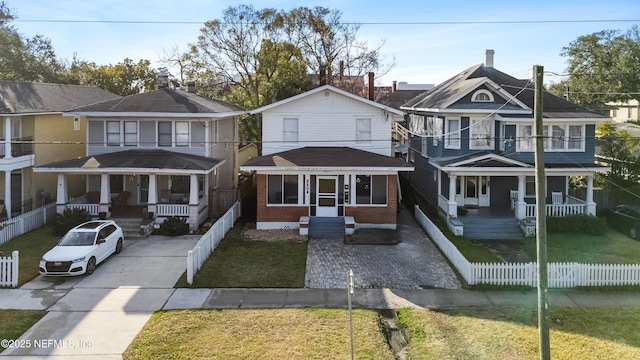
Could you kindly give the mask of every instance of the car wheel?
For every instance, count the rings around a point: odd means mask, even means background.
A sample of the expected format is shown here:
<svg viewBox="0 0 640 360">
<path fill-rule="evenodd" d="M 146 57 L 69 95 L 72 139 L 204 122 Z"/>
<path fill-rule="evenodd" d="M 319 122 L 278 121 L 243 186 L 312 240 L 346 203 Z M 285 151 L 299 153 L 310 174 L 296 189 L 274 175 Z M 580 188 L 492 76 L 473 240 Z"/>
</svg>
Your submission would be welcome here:
<svg viewBox="0 0 640 360">
<path fill-rule="evenodd" d="M 629 236 L 633 239 L 637 239 L 638 234 L 637 233 L 636 228 L 631 228 L 629 232 Z"/>
<path fill-rule="evenodd" d="M 123 241 L 120 237 L 120 239 L 118 239 L 115 249 L 115 253 L 117 254 L 121 253 L 123 246 Z"/>
<path fill-rule="evenodd" d="M 88 262 L 87 265 L 85 274 L 87 275 L 91 275 L 95 270 L 96 266 L 96 259 L 93 257 L 91 257 Z"/>
</svg>

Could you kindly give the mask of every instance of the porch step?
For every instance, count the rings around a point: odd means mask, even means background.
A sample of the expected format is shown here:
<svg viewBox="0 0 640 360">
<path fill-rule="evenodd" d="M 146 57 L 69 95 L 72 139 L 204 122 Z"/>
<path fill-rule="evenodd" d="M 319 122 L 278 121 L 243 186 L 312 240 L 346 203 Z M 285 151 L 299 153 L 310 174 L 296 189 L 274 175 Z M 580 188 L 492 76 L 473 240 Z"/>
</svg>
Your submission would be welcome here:
<svg viewBox="0 0 640 360">
<path fill-rule="evenodd" d="M 309 238 L 339 238 L 343 239 L 345 235 L 345 222 L 344 217 L 310 217 L 309 224 L 309 230 L 308 234 Z"/>
<path fill-rule="evenodd" d="M 470 239 L 485 240 L 491 239 L 496 240 L 523 239 L 523 236 L 516 218 L 512 217 L 500 217 L 496 218 L 478 217 L 462 217 L 457 218 L 464 223 L 464 236 Z"/>
<path fill-rule="evenodd" d="M 140 224 L 142 220 L 141 218 L 110 218 L 113 220 L 123 229 L 124 236 L 126 240 L 140 240 L 146 238 L 146 236 L 140 235 Z"/>
</svg>

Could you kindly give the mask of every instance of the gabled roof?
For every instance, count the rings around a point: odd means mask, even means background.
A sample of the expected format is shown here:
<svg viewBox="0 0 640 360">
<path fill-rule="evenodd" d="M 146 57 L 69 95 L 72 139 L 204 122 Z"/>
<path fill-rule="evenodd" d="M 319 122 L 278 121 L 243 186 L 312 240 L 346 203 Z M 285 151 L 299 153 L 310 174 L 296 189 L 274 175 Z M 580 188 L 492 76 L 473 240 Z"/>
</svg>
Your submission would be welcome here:
<svg viewBox="0 0 640 360">
<path fill-rule="evenodd" d="M 515 96 L 518 102 L 530 109 L 534 109 L 534 85 L 527 80 L 517 79 L 494 68 L 478 64 L 467 69 L 438 85 L 433 89 L 410 100 L 400 108 L 404 110 L 423 111 L 432 111 L 436 109 L 443 109 L 465 95 L 470 93 L 484 84 L 493 84 L 499 87 L 498 92 L 504 95 Z M 603 116 L 548 92 L 544 90 L 543 97 L 543 117 L 574 118 L 578 117 L 595 118 L 607 118 Z"/>
<path fill-rule="evenodd" d="M 72 113 L 87 115 L 112 116 L 177 116 L 188 117 L 193 116 L 222 117 L 238 115 L 247 112 L 234 105 L 222 101 L 204 97 L 186 91 L 169 88 L 164 88 L 154 91 L 136 94 L 120 98 L 74 109 Z"/>
<path fill-rule="evenodd" d="M 377 154 L 362 150 L 346 147 L 305 147 L 281 152 L 249 159 L 246 163 L 241 166 L 241 169 L 246 171 L 261 170 L 271 168 L 288 169 L 294 169 L 298 170 L 302 169 L 335 168 L 378 168 L 382 170 L 403 171 L 413 171 L 413 166 L 398 158 Z"/>
<path fill-rule="evenodd" d="M 101 173 L 108 172 L 113 173 L 132 172 L 142 169 L 148 171 L 192 174 L 190 173 L 207 174 L 226 160 L 223 160 L 159 149 L 131 149 L 123 151 L 108 153 L 74 159 L 55 162 L 34 167 L 34 172 L 68 172 Z"/>
<path fill-rule="evenodd" d="M 397 115 L 404 115 L 404 112 L 382 104 L 367 99 L 353 94 L 329 85 L 324 85 L 306 92 L 302 93 L 280 101 L 255 109 L 249 113 L 254 114 L 261 113 L 271 109 L 297 100 L 323 91 L 330 91 L 347 97 L 352 99 L 381 109 Z"/>
<path fill-rule="evenodd" d="M 433 161 L 441 166 L 452 167 L 524 167 L 529 168 L 533 166 L 533 165 L 507 158 L 493 153 L 485 152 L 480 152 L 478 153 L 472 153 L 453 158 L 443 159 L 434 159 Z"/>
<path fill-rule="evenodd" d="M 425 92 L 427 90 L 397 90 L 394 92 L 389 91 L 375 100 L 379 103 L 393 108 L 398 109 L 409 100 Z"/>
<path fill-rule="evenodd" d="M 74 85 L 12 81 L 0 80 L 0 114 L 7 114 L 57 113 L 73 109 L 78 107 L 113 99 L 119 99 L 120 96 L 95 87 Z"/>
</svg>

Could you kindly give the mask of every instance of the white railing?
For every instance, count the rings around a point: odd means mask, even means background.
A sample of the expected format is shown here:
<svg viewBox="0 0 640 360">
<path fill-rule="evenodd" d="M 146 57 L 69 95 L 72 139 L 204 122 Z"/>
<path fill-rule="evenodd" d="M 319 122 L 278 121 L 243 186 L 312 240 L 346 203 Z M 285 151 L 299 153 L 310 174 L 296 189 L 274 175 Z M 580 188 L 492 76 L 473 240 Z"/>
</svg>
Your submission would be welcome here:
<svg viewBox="0 0 640 360">
<path fill-rule="evenodd" d="M 56 213 L 56 205 L 52 203 L 4 221 L 0 223 L 0 245 L 18 236 L 45 225 L 49 220 L 53 219 Z"/>
<path fill-rule="evenodd" d="M 193 279 L 195 275 L 200 269 L 202 265 L 209 257 L 213 252 L 221 240 L 229 230 L 233 227 L 235 222 L 241 215 L 240 203 L 236 202 L 224 215 L 215 222 L 212 226 L 199 240 L 193 249 L 188 252 L 187 259 L 187 281 L 189 285 L 193 285 Z"/>
<path fill-rule="evenodd" d="M 409 134 L 408 129 L 403 126 L 398 122 L 393 122 L 392 128 L 392 132 L 398 135 L 401 138 L 395 138 L 398 140 L 402 140 L 406 141 L 409 137 Z"/>
<path fill-rule="evenodd" d="M 455 267 L 469 285 L 483 284 L 502 285 L 520 285 L 537 287 L 537 263 L 470 263 L 417 206 L 415 206 L 415 216 L 417 221 Z M 548 263 L 548 287 L 553 288 L 571 288 L 581 286 L 613 286 L 640 285 L 640 264 L 594 264 L 572 263 Z"/>
<path fill-rule="evenodd" d="M 569 204 L 581 204 L 585 205 L 586 203 L 587 202 L 583 200 L 572 196 L 570 195 L 566 195 L 566 203 Z"/>
<path fill-rule="evenodd" d="M 84 210 L 91 215 L 99 215 L 99 204 L 74 203 L 70 203 L 66 205 L 66 208 L 71 209 L 80 209 Z"/>
<path fill-rule="evenodd" d="M 438 204 L 439 208 L 447 214 L 449 213 L 448 211 L 449 207 L 448 203 L 448 199 L 443 196 L 444 195 L 439 195 L 438 198 Z"/>
<path fill-rule="evenodd" d="M 174 216 L 189 217 L 189 204 L 157 204 L 156 207 L 157 216 Z"/>
<path fill-rule="evenodd" d="M 561 217 L 573 215 L 583 214 L 587 214 L 587 209 L 586 204 L 582 203 L 567 203 L 563 204 L 545 204 L 547 216 Z M 526 217 L 536 217 L 536 204 L 527 204 L 525 214 Z"/>
<path fill-rule="evenodd" d="M 18 283 L 18 274 L 19 252 L 14 250 L 11 257 L 0 257 L 0 287 L 17 287 Z"/>
</svg>

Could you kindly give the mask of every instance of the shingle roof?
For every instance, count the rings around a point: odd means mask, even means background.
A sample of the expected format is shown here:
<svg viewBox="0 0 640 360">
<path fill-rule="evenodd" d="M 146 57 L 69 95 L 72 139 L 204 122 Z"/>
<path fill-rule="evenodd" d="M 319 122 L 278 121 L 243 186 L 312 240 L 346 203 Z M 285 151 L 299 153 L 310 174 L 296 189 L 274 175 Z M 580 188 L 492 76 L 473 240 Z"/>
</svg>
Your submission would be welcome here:
<svg viewBox="0 0 640 360">
<path fill-rule="evenodd" d="M 180 153 L 161 149 L 132 149 L 123 151 L 102 154 L 69 160 L 60 161 L 34 167 L 37 169 L 78 169 L 82 168 L 91 169 L 105 169 L 130 168 L 176 170 L 205 171 L 211 170 L 224 161 L 222 160 L 189 154 Z"/>
<path fill-rule="evenodd" d="M 244 168 L 261 167 L 369 167 L 392 168 L 407 168 L 408 171 L 414 167 L 400 159 L 373 153 L 367 151 L 346 147 L 304 147 L 278 153 L 252 158 L 247 161 L 242 167 Z"/>
<path fill-rule="evenodd" d="M 37 83 L 0 80 L 0 113 L 7 114 L 41 113 L 46 112 L 61 112 L 73 109 L 78 107 L 113 99 L 118 99 L 120 96 L 95 87 L 74 85 L 43 83 Z"/>
<path fill-rule="evenodd" d="M 115 112 L 119 113 L 132 112 L 161 113 L 182 113 L 186 114 L 209 113 L 224 113 L 245 111 L 237 106 L 222 101 L 204 97 L 186 91 L 167 88 L 161 89 L 149 92 L 136 94 L 113 100 L 99 103 L 74 109 L 74 112 Z"/>
<path fill-rule="evenodd" d="M 469 68 L 436 86 L 435 88 L 408 101 L 401 108 L 406 110 L 427 109 L 436 109 L 459 96 L 463 93 L 467 93 L 479 86 L 488 79 L 513 96 L 517 94 L 516 98 L 530 108 L 534 109 L 534 85 L 526 80 L 517 79 L 492 67 L 487 67 L 480 64 Z M 543 99 L 544 117 L 603 117 L 603 116 L 548 92 L 544 90 Z M 524 91 L 520 92 L 525 87 Z"/>
</svg>

